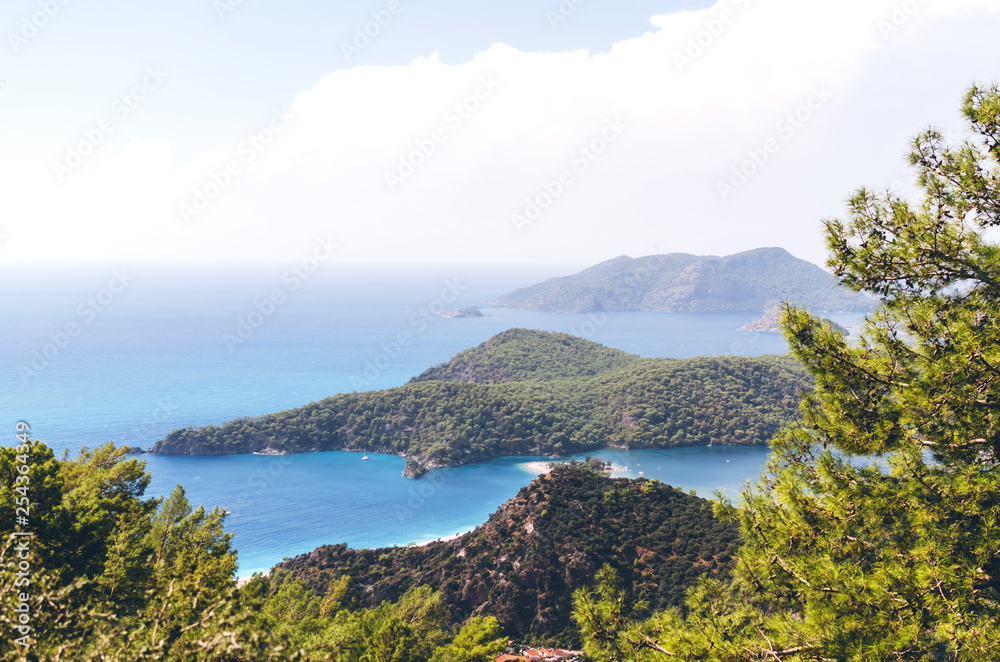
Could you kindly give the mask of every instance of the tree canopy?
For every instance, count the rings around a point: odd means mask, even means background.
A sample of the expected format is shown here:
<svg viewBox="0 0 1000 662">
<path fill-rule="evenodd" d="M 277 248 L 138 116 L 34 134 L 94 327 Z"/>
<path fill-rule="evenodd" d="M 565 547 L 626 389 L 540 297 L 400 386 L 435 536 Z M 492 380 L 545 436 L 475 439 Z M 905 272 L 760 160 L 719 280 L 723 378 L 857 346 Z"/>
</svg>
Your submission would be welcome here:
<svg viewBox="0 0 1000 662">
<path fill-rule="evenodd" d="M 37 441 L 0 449 L 0 622 L 5 634 L 0 643 L 0 660 L 87 662 L 93 660 L 207 660 L 232 662 L 266 660 L 316 660 L 425 662 L 429 660 L 487 662 L 506 645 L 496 619 L 476 617 L 455 625 L 440 595 L 424 585 L 402 593 L 397 600 L 358 610 L 343 602 L 350 578 L 332 581 L 322 600 L 302 582 L 280 572 L 269 578 L 258 575 L 241 588 L 236 584 L 236 553 L 226 532 L 224 510 L 191 507 L 180 485 L 165 499 L 143 498 L 150 479 L 141 461 L 125 458 L 126 449 L 111 445 L 82 450 L 76 459 L 55 460 L 49 447 Z M 26 504 L 30 513 L 30 539 L 15 537 L 15 504 Z M 16 628 L 27 618 L 23 637 Z M 28 570 L 18 570 L 23 559 Z"/>
<path fill-rule="evenodd" d="M 847 217 L 825 222 L 830 266 L 845 286 L 880 297 L 882 306 L 869 316 L 855 345 L 805 312 L 788 306 L 782 322 L 792 350 L 815 378 L 815 389 L 804 398 L 800 420 L 773 439 L 774 454 L 758 484 L 746 492 L 741 507 L 719 502 L 718 510 L 740 522 L 742 544 L 732 582 L 704 581 L 688 595 L 688 615 L 667 611 L 650 615 L 629 607 L 612 573 L 602 574 L 599 590 L 578 592 L 576 616 L 588 638 L 587 649 L 597 660 L 994 660 L 1000 657 L 1000 462 L 1000 246 L 991 241 L 1000 222 L 1000 88 L 975 86 L 962 104 L 971 137 L 953 146 L 932 128 L 914 139 L 909 157 L 924 197 L 916 202 L 895 193 L 861 189 L 850 199 Z"/>
</svg>

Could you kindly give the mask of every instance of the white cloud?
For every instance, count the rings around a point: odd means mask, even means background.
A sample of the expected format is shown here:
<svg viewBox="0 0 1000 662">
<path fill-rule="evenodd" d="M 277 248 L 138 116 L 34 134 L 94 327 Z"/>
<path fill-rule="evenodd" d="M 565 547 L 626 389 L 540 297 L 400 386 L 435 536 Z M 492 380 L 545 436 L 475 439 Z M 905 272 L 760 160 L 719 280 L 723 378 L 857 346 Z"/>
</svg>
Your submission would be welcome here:
<svg viewBox="0 0 1000 662">
<path fill-rule="evenodd" d="M 90 259 L 191 261 L 295 260 L 319 236 L 336 235 L 342 246 L 341 260 L 352 262 L 588 263 L 623 253 L 639 254 L 658 249 L 720 254 L 763 245 L 782 245 L 807 259 L 822 260 L 819 218 L 839 213 L 851 188 L 866 183 L 887 185 L 900 177 L 906 138 L 930 123 L 954 124 L 962 89 L 976 80 L 990 80 L 991 40 L 970 38 L 969 31 L 990 34 L 1000 1 L 843 0 L 837 3 L 805 3 L 800 0 L 730 0 L 705 10 L 652 17 L 650 31 L 596 55 L 583 52 L 526 53 L 499 43 L 460 65 L 443 64 L 435 53 L 404 66 L 366 66 L 329 73 L 292 102 L 287 128 L 271 135 L 272 117 L 261 117 L 257 143 L 209 146 L 189 163 L 176 163 L 166 139 L 99 146 L 61 185 L 51 173 L 51 154 L 0 157 L 0 174 L 10 186 L 1 230 L 9 234 L 1 257 L 6 261 Z M 718 189 L 736 165 L 773 147 L 757 173 L 723 201 Z M 511 218 L 557 190 L 560 172 L 571 176 L 542 215 L 518 232 Z M 193 189 L 212 194 L 214 182 L 220 192 L 204 211 L 183 224 L 179 205 L 194 204 Z M 399 162 L 421 147 L 434 149 L 408 177 Z M 579 158 L 581 146 L 601 147 L 602 133 L 615 139 L 600 156 Z M 605 132 L 606 121 L 618 118 L 626 127 L 619 135 Z M 236 163 L 239 173 L 225 180 L 226 163 Z M 386 172 L 399 176 L 392 191 Z"/>
</svg>

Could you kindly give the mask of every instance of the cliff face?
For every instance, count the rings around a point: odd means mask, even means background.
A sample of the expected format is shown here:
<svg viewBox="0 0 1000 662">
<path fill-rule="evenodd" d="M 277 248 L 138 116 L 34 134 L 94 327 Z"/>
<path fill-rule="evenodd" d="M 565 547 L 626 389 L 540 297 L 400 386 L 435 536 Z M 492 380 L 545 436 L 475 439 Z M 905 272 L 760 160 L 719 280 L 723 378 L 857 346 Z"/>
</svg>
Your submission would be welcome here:
<svg viewBox="0 0 1000 662">
<path fill-rule="evenodd" d="M 599 264 L 572 276 L 551 279 L 504 295 L 492 303 L 499 307 L 566 313 L 617 311 L 705 312 L 764 312 L 774 301 L 789 301 L 820 312 L 866 312 L 874 306 L 872 301 L 837 285 L 833 277 L 816 265 L 796 258 L 782 248 L 763 248 L 724 257 L 672 254 L 651 256 L 635 259 L 624 256 Z"/>
<path fill-rule="evenodd" d="M 611 479 L 587 469 L 558 467 L 550 474 L 538 478 L 495 512 L 485 524 L 460 538 L 419 547 L 353 550 L 343 545 L 324 546 L 278 565 L 308 582 L 316 591 L 324 591 L 331 580 L 348 574 L 351 578 L 350 596 L 360 605 L 369 606 L 396 599 L 412 586 L 428 585 L 442 592 L 456 622 L 474 615 L 494 615 L 512 636 L 567 645 L 579 644 L 571 617 L 572 591 L 590 583 L 595 572 L 607 562 L 617 568 L 623 579 L 654 608 L 681 604 L 685 589 L 703 573 L 722 574 L 728 572 L 737 539 L 736 528 L 715 520 L 709 502 L 655 481 Z"/>
<path fill-rule="evenodd" d="M 413 460 L 407 460 L 404 467 L 403 476 L 412 479 L 418 479 L 425 475 L 429 470 L 425 465 Z"/>
</svg>

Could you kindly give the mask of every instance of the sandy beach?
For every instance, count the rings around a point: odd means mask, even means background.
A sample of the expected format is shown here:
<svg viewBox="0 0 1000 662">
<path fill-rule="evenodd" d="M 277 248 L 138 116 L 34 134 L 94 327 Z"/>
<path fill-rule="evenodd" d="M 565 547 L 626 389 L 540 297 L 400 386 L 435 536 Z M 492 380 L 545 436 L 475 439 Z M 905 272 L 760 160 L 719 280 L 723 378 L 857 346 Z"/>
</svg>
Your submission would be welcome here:
<svg viewBox="0 0 1000 662">
<path fill-rule="evenodd" d="M 471 531 L 465 531 L 448 536 L 434 539 L 415 543 L 412 544 L 412 546 L 425 546 L 438 541 L 444 542 L 453 540 L 457 539 Z"/>
<path fill-rule="evenodd" d="M 526 471 L 537 474 L 547 474 L 551 472 L 553 465 L 567 463 L 561 461 L 549 462 L 535 461 L 519 465 Z M 617 472 L 627 473 L 631 471 L 627 467 L 623 467 L 612 463 L 611 470 L 612 473 Z"/>
</svg>

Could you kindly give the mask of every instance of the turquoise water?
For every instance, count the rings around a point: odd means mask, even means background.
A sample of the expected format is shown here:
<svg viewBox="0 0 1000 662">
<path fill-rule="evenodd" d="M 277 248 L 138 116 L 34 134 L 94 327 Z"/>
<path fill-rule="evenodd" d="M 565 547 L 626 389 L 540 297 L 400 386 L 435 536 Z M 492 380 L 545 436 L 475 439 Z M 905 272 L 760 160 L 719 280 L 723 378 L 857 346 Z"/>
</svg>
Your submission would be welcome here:
<svg viewBox="0 0 1000 662">
<path fill-rule="evenodd" d="M 647 357 L 785 353 L 784 339 L 774 334 L 741 334 L 735 329 L 757 317 L 753 314 L 622 313 L 602 315 L 564 315 L 492 309 L 477 319 L 445 319 L 432 312 L 482 304 L 507 291 L 565 271 L 497 274 L 471 269 L 396 272 L 349 270 L 340 267 L 318 273 L 293 291 L 282 279 L 283 268 L 189 272 L 148 268 L 128 269 L 129 285 L 109 298 L 106 290 L 114 270 L 48 272 L 0 271 L 0 418 L 12 433 L 16 420 L 30 421 L 33 435 L 60 451 L 107 443 L 148 447 L 172 430 L 297 407 L 339 392 L 397 387 L 429 367 L 508 328 L 519 327 L 566 332 Z M 363 464 L 355 453 L 329 453 L 282 457 L 243 456 L 210 458 L 144 456 L 153 478 L 148 494 L 161 495 L 183 483 L 192 502 L 226 507 L 241 557 L 241 575 L 325 543 L 346 542 L 352 546 L 391 545 L 433 539 L 473 528 L 533 477 L 520 466 L 526 459 L 506 459 L 432 474 L 420 482 L 403 479 L 401 458 L 373 455 Z M 717 488 L 733 493 L 759 470 L 763 449 L 712 449 L 667 450 L 668 456 L 634 454 L 615 462 L 707 496 Z M 276 287 L 286 296 L 241 344 L 227 345 L 226 340 Z M 832 316 L 849 328 L 857 328 L 855 316 Z M 409 338 L 405 346 L 395 344 L 403 333 Z"/>
<path fill-rule="evenodd" d="M 554 461 L 547 458 L 503 458 L 484 463 L 432 471 L 418 481 L 402 477 L 404 459 L 371 453 L 364 462 L 360 453 L 331 452 L 282 456 L 243 455 L 205 458 L 158 456 L 145 457 L 154 478 L 150 493 L 168 492 L 175 484 L 183 483 L 190 501 L 229 509 L 227 524 L 235 531 L 234 544 L 240 551 L 240 575 L 245 576 L 267 568 L 284 558 L 307 552 L 323 544 L 346 543 L 352 547 L 379 547 L 424 542 L 472 530 L 537 475 L 526 464 L 532 461 Z M 744 481 L 758 473 L 767 456 L 767 448 L 710 447 L 644 451 L 603 450 L 591 454 L 630 470 L 613 474 L 617 477 L 638 477 L 638 472 L 708 497 L 717 489 L 736 499 Z"/>
</svg>

